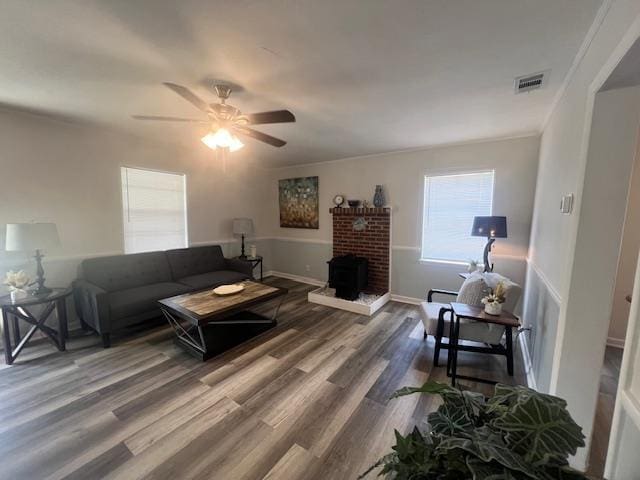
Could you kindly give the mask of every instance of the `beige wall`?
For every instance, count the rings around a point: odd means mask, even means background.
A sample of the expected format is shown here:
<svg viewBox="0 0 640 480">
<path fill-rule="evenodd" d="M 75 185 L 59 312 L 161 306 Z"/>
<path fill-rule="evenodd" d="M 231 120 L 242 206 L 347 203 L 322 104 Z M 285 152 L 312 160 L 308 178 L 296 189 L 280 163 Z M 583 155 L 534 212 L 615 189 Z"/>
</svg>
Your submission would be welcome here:
<svg viewBox="0 0 640 480">
<path fill-rule="evenodd" d="M 457 273 L 465 269 L 462 265 L 420 262 L 421 222 L 424 175 L 491 169 L 495 169 L 494 214 L 508 216 L 509 238 L 497 241 L 494 250 L 496 257 L 496 268 L 523 284 L 524 278 L 537 167 L 539 137 L 528 137 L 472 143 L 355 158 L 309 165 L 276 169 L 272 171 L 269 187 L 270 222 L 273 227 L 269 235 L 275 238 L 274 249 L 282 242 L 290 253 L 286 261 L 273 267 L 278 270 L 299 265 L 297 270 L 286 272 L 326 280 L 326 262 L 332 237 L 332 221 L 329 211 L 335 194 L 342 194 L 349 198 L 372 200 L 375 184 L 383 184 L 388 203 L 392 208 L 392 293 L 412 297 L 423 297 L 426 287 L 457 288 L 461 282 Z M 315 230 L 279 228 L 278 192 L 278 180 L 286 178 L 319 175 L 320 205 L 320 228 Z M 301 244 L 292 248 L 293 242 Z M 309 269 L 299 270 L 308 265 Z"/>
<path fill-rule="evenodd" d="M 246 163 L 236 164 L 228 158 L 225 169 L 214 152 L 198 144 L 191 150 L 151 142 L 95 126 L 82 125 L 20 112 L 0 111 L 0 170 L 2 177 L 0 188 L 0 276 L 9 268 L 34 269 L 26 253 L 4 252 L 4 224 L 13 222 L 42 221 L 56 222 L 62 245 L 59 251 L 48 253 L 45 265 L 51 285 L 65 285 L 75 277 L 77 262 L 83 257 L 123 252 L 120 171 L 122 165 L 185 173 L 187 177 L 187 190 L 189 239 L 191 244 L 232 240 L 231 219 L 236 216 L 249 216 L 256 220 L 257 235 L 267 230 L 268 217 L 265 213 L 261 179 L 265 175 L 255 171 L 255 166 Z"/>
<path fill-rule="evenodd" d="M 624 344 L 630 310 L 630 304 L 625 297 L 633 291 L 634 278 L 640 247 L 640 153 L 637 148 L 630 187 L 624 226 L 624 230 L 613 297 L 613 305 L 608 335 L 610 344 L 620 346 Z"/>
</svg>

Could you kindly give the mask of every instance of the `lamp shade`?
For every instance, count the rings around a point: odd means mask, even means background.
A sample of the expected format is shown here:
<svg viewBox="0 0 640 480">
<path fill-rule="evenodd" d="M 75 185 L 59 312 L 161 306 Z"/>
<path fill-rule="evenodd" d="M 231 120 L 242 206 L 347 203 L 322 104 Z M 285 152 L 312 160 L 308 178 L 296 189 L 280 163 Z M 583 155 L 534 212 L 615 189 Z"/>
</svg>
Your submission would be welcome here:
<svg viewBox="0 0 640 480">
<path fill-rule="evenodd" d="M 6 225 L 5 251 L 23 251 L 46 250 L 58 247 L 60 244 L 57 228 L 55 223 L 15 223 Z"/>
<path fill-rule="evenodd" d="M 253 224 L 252 219 L 248 218 L 234 218 L 233 221 L 233 233 L 237 235 L 249 235 L 253 233 Z"/>
<path fill-rule="evenodd" d="M 492 238 L 507 238 L 507 222 L 505 216 L 476 216 L 474 219 L 471 235 Z"/>
</svg>

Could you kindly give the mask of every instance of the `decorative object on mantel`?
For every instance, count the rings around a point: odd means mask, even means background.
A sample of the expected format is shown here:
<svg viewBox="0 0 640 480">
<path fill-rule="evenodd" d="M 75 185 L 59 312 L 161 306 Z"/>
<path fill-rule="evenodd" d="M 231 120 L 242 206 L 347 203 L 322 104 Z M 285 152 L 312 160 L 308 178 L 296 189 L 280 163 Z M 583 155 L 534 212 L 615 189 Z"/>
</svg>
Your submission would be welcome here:
<svg viewBox="0 0 640 480">
<path fill-rule="evenodd" d="M 37 267 L 37 278 L 36 280 L 37 288 L 30 292 L 35 295 L 43 295 L 51 292 L 50 288 L 45 287 L 45 282 L 44 271 L 42 265 L 43 256 L 40 250 L 49 250 L 58 247 L 60 244 L 57 228 L 55 223 L 17 223 L 6 225 L 5 251 L 35 251 L 35 256 Z"/>
<path fill-rule="evenodd" d="M 279 180 L 279 197 L 280 219 L 280 227 L 285 228 L 295 228 L 318 229 L 319 225 L 318 176 L 313 176 Z"/>
<path fill-rule="evenodd" d="M 15 271 L 10 270 L 6 274 L 5 279 L 3 283 L 8 286 L 10 293 L 11 301 L 14 302 L 18 299 L 26 297 L 27 293 L 25 289 L 29 284 L 30 279 L 28 275 L 23 270 Z"/>
<path fill-rule="evenodd" d="M 362 201 L 362 208 L 365 209 L 371 208 L 369 203 L 366 199 Z"/>
<path fill-rule="evenodd" d="M 379 208 L 384 207 L 386 201 L 382 185 L 376 185 L 373 199 L 373 203 L 375 207 Z"/>
<path fill-rule="evenodd" d="M 361 203 L 361 201 L 359 200 L 348 200 L 348 204 L 350 208 L 359 208 Z"/>
<path fill-rule="evenodd" d="M 345 201 L 345 199 L 343 195 L 336 195 L 333 200 L 333 202 L 336 208 L 340 208 L 344 203 Z"/>
<path fill-rule="evenodd" d="M 245 243 L 244 243 L 246 235 L 251 235 L 254 231 L 252 219 L 248 218 L 234 218 L 233 221 L 233 235 L 241 235 L 241 255 L 238 257 L 241 259 L 246 259 L 245 250 Z"/>
<path fill-rule="evenodd" d="M 506 300 L 506 290 L 503 282 L 498 282 L 498 283 L 492 293 L 485 297 L 481 300 L 484 305 L 484 309 L 487 314 L 492 315 L 500 315 L 502 312 L 502 307 Z"/>
<path fill-rule="evenodd" d="M 363 217 L 357 217 L 352 223 L 354 232 L 355 231 L 361 231 L 366 230 L 368 224 L 367 220 Z"/>
<path fill-rule="evenodd" d="M 507 238 L 507 221 L 505 216 L 476 216 L 473 223 L 471 235 L 474 236 L 487 237 L 487 243 L 484 250 L 484 272 L 492 272 L 494 267 L 489 260 L 489 255 L 496 238 Z"/>
</svg>

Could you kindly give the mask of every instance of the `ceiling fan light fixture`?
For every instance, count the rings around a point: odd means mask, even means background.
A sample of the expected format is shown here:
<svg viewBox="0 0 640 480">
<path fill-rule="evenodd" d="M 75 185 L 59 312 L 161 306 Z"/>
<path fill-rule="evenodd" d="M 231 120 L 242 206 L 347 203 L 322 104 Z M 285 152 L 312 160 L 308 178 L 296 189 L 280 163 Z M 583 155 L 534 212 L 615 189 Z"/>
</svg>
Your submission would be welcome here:
<svg viewBox="0 0 640 480">
<path fill-rule="evenodd" d="M 244 145 L 237 137 L 233 135 L 225 128 L 220 128 L 215 132 L 211 131 L 200 140 L 211 149 L 222 148 L 229 148 L 231 152 L 241 149 Z"/>
</svg>

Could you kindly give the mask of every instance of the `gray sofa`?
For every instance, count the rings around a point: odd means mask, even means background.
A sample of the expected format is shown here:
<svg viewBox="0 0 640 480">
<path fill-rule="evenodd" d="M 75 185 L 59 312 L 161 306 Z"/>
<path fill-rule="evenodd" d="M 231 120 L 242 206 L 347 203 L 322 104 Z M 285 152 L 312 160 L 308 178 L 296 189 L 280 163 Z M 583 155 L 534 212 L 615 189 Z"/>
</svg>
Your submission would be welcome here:
<svg viewBox="0 0 640 480">
<path fill-rule="evenodd" d="M 101 335 L 104 347 L 109 347 L 111 333 L 127 326 L 162 315 L 156 302 L 161 299 L 193 291 L 253 278 L 251 263 L 224 257 L 220 246 L 204 246 L 158 252 L 153 252 L 86 259 L 82 263 L 83 278 L 76 280 L 73 285 L 75 307 L 84 328 L 91 328 Z"/>
</svg>

